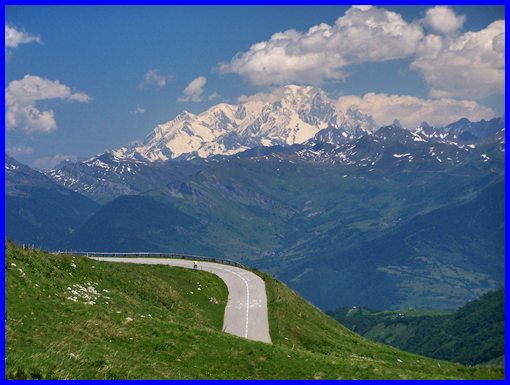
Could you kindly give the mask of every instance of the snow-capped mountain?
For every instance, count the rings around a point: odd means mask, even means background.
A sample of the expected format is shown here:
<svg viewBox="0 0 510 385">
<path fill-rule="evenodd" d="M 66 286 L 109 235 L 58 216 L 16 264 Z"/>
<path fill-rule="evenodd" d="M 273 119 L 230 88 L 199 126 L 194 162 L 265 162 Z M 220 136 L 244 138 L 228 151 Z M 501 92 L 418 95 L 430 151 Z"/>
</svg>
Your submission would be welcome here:
<svg viewBox="0 0 510 385">
<path fill-rule="evenodd" d="M 290 145 L 304 142 L 312 138 L 322 130 L 327 129 L 336 137 L 336 141 L 346 141 L 357 136 L 362 132 L 370 132 L 377 128 L 376 123 L 368 116 L 357 110 L 348 110 L 345 114 L 337 109 L 334 102 L 319 88 L 290 85 L 280 89 L 277 96 L 272 96 L 269 101 L 250 99 L 235 105 L 223 103 L 217 105 L 198 115 L 185 111 L 172 120 L 159 125 L 143 140 L 113 151 L 114 155 L 119 158 L 158 161 L 180 158 L 188 159 L 198 157 L 204 158 L 214 155 L 231 155 L 258 146 Z"/>
<path fill-rule="evenodd" d="M 404 168 L 411 172 L 418 170 L 439 171 L 461 166 L 470 162 L 488 164 L 504 162 L 505 142 L 504 126 L 494 135 L 488 136 L 473 143 L 456 143 L 447 138 L 443 129 L 433 129 L 425 123 L 411 131 L 396 125 L 385 126 L 374 132 L 366 132 L 351 140 L 345 141 L 342 134 L 339 138 L 325 135 L 334 131 L 331 127 L 322 130 L 311 139 L 301 144 L 266 146 L 259 146 L 231 155 L 215 155 L 210 157 L 184 161 L 153 162 L 128 158 L 121 158 L 111 153 L 105 153 L 82 162 L 68 163 L 45 174 L 56 182 L 99 202 L 104 203 L 120 195 L 136 194 L 185 180 L 190 176 L 207 169 L 209 165 L 220 163 L 228 167 L 229 162 L 246 159 L 258 162 L 270 161 L 292 163 L 306 162 L 321 165 L 337 165 L 362 170 L 394 170 Z"/>
<path fill-rule="evenodd" d="M 208 162 L 229 162 L 229 158 L 259 158 L 268 155 L 284 160 L 368 168 L 391 168 L 404 165 L 414 168 L 436 168 L 455 167 L 473 160 L 486 162 L 500 158 L 504 151 L 504 116 L 487 121 L 471 122 L 465 118 L 444 127 L 433 127 L 425 122 L 414 128 L 404 128 L 396 119 L 393 125 L 379 128 L 371 117 L 358 110 L 340 111 L 321 89 L 291 85 L 281 88 L 269 95 L 250 97 L 237 104 L 219 104 L 198 115 L 185 111 L 169 122 L 159 125 L 143 140 L 80 162 L 68 162 L 46 173 L 54 181 L 99 202 L 106 202 L 120 195 L 135 194 L 157 188 L 176 180 L 184 179 L 206 167 Z M 498 151 L 492 154 L 494 144 Z"/>
</svg>

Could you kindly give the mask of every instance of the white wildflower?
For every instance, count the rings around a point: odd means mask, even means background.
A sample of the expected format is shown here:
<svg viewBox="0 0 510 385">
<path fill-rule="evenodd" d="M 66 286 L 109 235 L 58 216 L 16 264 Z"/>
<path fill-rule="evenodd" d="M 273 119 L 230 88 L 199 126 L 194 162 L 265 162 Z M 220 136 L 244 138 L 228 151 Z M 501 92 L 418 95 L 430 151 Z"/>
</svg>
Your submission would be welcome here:
<svg viewBox="0 0 510 385">
<path fill-rule="evenodd" d="M 14 267 L 18 266 L 14 263 L 9 264 Z"/>
</svg>

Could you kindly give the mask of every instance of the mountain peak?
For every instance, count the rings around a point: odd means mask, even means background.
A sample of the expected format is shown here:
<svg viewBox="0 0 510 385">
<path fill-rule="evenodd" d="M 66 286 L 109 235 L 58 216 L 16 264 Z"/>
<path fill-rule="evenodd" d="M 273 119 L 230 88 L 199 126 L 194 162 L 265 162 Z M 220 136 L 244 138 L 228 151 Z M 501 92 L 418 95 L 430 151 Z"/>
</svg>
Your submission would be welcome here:
<svg viewBox="0 0 510 385">
<path fill-rule="evenodd" d="M 248 98 L 236 105 L 220 103 L 197 115 L 184 111 L 172 120 L 159 125 L 141 142 L 112 151 L 116 156 L 134 159 L 144 159 L 151 161 L 199 157 L 204 158 L 215 155 L 231 155 L 258 146 L 288 145 L 301 144 L 314 137 L 320 131 L 326 128 L 340 131 L 336 134 L 332 131 L 327 135 L 331 138 L 352 138 L 358 135 L 360 131 L 372 131 L 376 125 L 372 118 L 357 110 L 353 110 L 344 115 L 320 88 L 310 86 L 288 85 L 274 90 L 267 98 Z"/>
<path fill-rule="evenodd" d="M 196 117 L 197 116 L 193 114 L 186 110 L 183 110 L 181 113 L 176 116 L 174 120 L 183 120 Z"/>
<path fill-rule="evenodd" d="M 432 126 L 427 123 L 429 122 L 423 121 L 419 126 L 420 128 L 424 130 L 429 130 L 434 128 Z"/>
</svg>

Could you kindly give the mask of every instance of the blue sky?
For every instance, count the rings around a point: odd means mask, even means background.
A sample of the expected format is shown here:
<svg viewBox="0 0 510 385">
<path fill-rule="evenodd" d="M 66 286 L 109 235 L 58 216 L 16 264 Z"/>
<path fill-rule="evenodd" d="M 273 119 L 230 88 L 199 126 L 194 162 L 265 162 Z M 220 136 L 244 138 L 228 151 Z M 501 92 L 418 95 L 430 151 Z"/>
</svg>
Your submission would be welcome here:
<svg viewBox="0 0 510 385">
<path fill-rule="evenodd" d="M 171 119 L 184 109 L 198 113 L 219 102 L 235 103 L 239 96 L 271 91 L 276 87 L 290 83 L 312 84 L 325 90 L 331 98 L 346 106 L 354 103 L 381 122 L 410 114 L 402 105 L 411 103 L 417 110 L 415 119 L 428 118 L 446 122 L 464 112 L 472 118 L 503 115 L 504 109 L 504 69 L 504 27 L 497 20 L 504 20 L 504 7 L 472 6 L 452 7 L 392 6 L 353 10 L 347 6 L 256 7 L 190 6 L 125 7 L 87 6 L 7 6 L 6 11 L 6 149 L 19 160 L 41 169 L 52 167 L 60 160 L 85 158 L 145 136 L 155 126 Z M 385 29 L 399 28 L 405 32 L 397 39 L 385 33 L 367 36 L 366 23 L 381 23 Z M 325 38 L 315 40 L 313 26 L 318 26 Z M 271 36 L 291 29 L 281 40 Z M 265 41 L 263 50 L 252 46 Z M 271 63 L 268 67 L 259 65 L 265 61 Z M 494 47 L 487 52 L 487 41 Z"/>
</svg>

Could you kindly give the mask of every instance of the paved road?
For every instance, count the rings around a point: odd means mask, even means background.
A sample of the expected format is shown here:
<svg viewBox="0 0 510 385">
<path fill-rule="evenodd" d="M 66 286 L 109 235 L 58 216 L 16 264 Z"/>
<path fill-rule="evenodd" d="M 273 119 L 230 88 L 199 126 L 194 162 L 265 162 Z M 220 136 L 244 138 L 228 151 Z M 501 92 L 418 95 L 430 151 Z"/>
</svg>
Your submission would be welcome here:
<svg viewBox="0 0 510 385">
<path fill-rule="evenodd" d="M 223 330 L 228 333 L 248 339 L 271 343 L 269 332 L 267 302 L 264 281 L 258 276 L 251 272 L 237 267 L 208 262 L 199 262 L 199 269 L 210 272 L 217 275 L 226 283 L 229 295 L 225 313 Z M 159 264 L 183 267 L 193 269 L 193 261 L 177 259 L 153 258 L 92 257 L 91 258 L 102 261 L 145 264 Z"/>
</svg>

